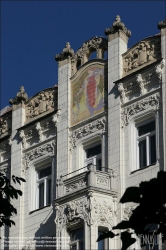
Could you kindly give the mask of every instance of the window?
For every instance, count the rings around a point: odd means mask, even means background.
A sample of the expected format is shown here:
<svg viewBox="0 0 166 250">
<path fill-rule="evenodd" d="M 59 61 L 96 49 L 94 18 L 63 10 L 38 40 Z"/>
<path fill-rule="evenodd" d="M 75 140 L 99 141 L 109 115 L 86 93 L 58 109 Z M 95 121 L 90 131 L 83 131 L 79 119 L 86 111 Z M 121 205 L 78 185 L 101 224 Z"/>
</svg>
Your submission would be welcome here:
<svg viewBox="0 0 166 250">
<path fill-rule="evenodd" d="M 41 208 L 50 204 L 51 204 L 51 187 L 52 183 L 51 178 L 52 170 L 51 166 L 43 169 L 40 169 L 37 173 L 37 204 L 37 208 Z"/>
<path fill-rule="evenodd" d="M 141 126 L 138 126 L 137 138 L 138 144 L 138 154 L 139 168 L 143 168 L 144 167 L 155 163 L 156 161 L 156 136 L 155 121 L 152 121 L 148 123 Z"/>
<path fill-rule="evenodd" d="M 84 236 L 84 228 L 82 227 L 71 231 L 70 234 L 70 250 L 84 250 L 84 240 L 83 242 Z"/>
<path fill-rule="evenodd" d="M 96 145 L 89 147 L 86 149 L 85 150 L 85 164 L 86 166 L 91 163 L 96 166 L 96 170 L 100 170 L 101 172 L 102 168 L 102 163 L 101 148 L 101 144 L 97 144 L 99 145 Z"/>
<path fill-rule="evenodd" d="M 108 238 L 103 240 L 102 240 L 98 242 L 98 250 L 102 250 L 109 249 L 108 246 Z M 102 234 L 108 230 L 99 230 L 98 233 L 98 237 Z"/>
</svg>

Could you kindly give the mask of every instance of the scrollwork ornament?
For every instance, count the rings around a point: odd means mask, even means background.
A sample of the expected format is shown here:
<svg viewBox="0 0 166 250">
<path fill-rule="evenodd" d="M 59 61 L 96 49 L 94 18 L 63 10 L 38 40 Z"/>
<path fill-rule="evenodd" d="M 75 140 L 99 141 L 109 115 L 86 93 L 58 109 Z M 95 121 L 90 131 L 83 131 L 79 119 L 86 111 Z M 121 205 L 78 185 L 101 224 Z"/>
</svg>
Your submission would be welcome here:
<svg viewBox="0 0 166 250">
<path fill-rule="evenodd" d="M 102 134 L 106 133 L 106 117 L 99 119 L 89 124 L 87 124 L 84 126 L 76 130 L 69 133 L 70 150 L 71 151 L 76 147 L 78 140 L 79 140 L 84 137 L 90 135 L 88 134 L 92 134 L 97 131 L 101 131 L 101 135 Z"/>
<path fill-rule="evenodd" d="M 124 73 L 126 73 L 139 67 L 140 67 L 145 64 L 158 60 L 161 56 L 161 52 L 160 48 L 161 46 L 160 37 L 156 37 L 150 38 L 143 40 L 140 42 L 135 46 L 126 52 L 123 56 L 123 67 Z"/>
<path fill-rule="evenodd" d="M 32 150 L 27 153 L 25 153 L 23 158 L 24 162 L 25 168 L 28 167 L 30 162 L 34 160 L 47 154 L 49 154 L 53 155 L 55 153 L 55 149 L 56 141 L 54 141 L 56 140 L 52 141 L 44 145 L 38 147 Z"/>
<path fill-rule="evenodd" d="M 151 107 L 155 107 L 155 110 L 159 110 L 160 108 L 160 95 L 161 94 L 157 93 L 153 95 L 140 101 L 136 102 L 136 103 L 122 109 L 121 116 L 121 122 L 122 128 L 123 128 L 129 124 L 129 120 L 131 116 L 135 115 L 135 114 L 150 108 Z"/>
</svg>

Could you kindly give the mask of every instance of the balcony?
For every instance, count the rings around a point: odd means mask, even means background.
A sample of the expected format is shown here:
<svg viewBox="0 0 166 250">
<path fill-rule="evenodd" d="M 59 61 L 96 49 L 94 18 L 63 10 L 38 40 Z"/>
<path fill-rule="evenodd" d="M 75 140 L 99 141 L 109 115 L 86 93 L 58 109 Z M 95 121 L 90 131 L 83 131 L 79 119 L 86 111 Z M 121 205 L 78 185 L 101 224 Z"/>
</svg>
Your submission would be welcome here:
<svg viewBox="0 0 166 250">
<path fill-rule="evenodd" d="M 81 173 L 77 174 L 76 173 L 81 170 L 79 170 L 72 172 L 65 176 L 61 176 L 57 181 L 57 198 L 59 198 L 73 193 L 78 192 L 85 190 L 90 187 L 92 187 L 96 189 L 102 189 L 102 191 L 111 191 L 111 180 L 115 175 L 114 171 L 111 169 L 105 169 L 109 172 L 100 171 L 96 170 L 96 166 L 92 164 L 89 164 L 88 166 L 83 169 L 87 170 Z M 74 176 L 67 178 L 67 176 L 74 175 L 72 174 L 76 174 Z"/>
</svg>

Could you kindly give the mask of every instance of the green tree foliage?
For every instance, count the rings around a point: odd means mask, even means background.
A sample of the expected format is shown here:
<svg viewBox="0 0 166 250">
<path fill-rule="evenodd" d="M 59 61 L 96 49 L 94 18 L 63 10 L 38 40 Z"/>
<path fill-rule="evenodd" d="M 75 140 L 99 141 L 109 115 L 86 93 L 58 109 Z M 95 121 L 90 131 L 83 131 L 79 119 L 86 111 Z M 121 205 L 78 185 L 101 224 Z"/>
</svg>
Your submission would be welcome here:
<svg viewBox="0 0 166 250">
<path fill-rule="evenodd" d="M 15 207 L 11 204 L 11 200 L 14 199 L 18 199 L 19 196 L 22 196 L 22 191 L 18 189 L 16 189 L 10 184 L 10 180 L 7 178 L 5 174 L 1 173 L 0 174 L 0 227 L 5 226 L 3 225 L 11 226 L 12 224 L 15 225 L 15 222 L 9 218 L 18 212 L 17 211 Z M 16 184 L 16 183 L 21 184 L 21 182 L 25 182 L 25 180 L 23 178 L 17 177 L 13 175 L 12 177 L 12 181 Z"/>
<path fill-rule="evenodd" d="M 141 236 L 161 236 L 162 242 L 166 241 L 166 172 L 160 171 L 157 176 L 157 178 L 154 178 L 149 181 L 141 182 L 139 187 L 131 187 L 127 188 L 124 194 L 120 200 L 120 203 L 134 202 L 134 203 L 138 204 L 134 210 L 133 210 L 131 215 L 128 221 L 124 220 L 117 224 L 112 230 L 122 230 L 122 233 L 115 234 L 111 231 L 104 233 L 98 237 L 97 242 L 106 238 L 113 238 L 119 234 L 122 242 L 122 250 L 126 250 L 130 246 L 136 242 L 136 238 L 132 238 L 133 234 L 137 235 L 137 237 Z M 142 248 L 146 243 L 144 242 L 140 242 Z"/>
</svg>

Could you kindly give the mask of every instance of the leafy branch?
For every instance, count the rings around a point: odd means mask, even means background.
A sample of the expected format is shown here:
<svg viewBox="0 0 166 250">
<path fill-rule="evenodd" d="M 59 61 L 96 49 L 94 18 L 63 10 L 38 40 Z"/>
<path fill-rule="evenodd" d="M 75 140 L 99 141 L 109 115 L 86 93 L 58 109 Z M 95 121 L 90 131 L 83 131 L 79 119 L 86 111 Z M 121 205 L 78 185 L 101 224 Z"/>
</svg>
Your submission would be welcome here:
<svg viewBox="0 0 166 250">
<path fill-rule="evenodd" d="M 22 196 L 22 191 L 18 189 L 16 189 L 10 184 L 10 180 L 2 173 L 0 173 L 0 227 L 5 226 L 3 225 L 11 226 L 12 224 L 15 225 L 15 223 L 14 221 L 9 218 L 17 213 L 17 209 L 11 204 L 11 199 L 18 199 L 19 196 Z M 12 181 L 16 184 L 21 184 L 21 182 L 25 182 L 25 180 L 23 178 L 12 175 Z"/>
<path fill-rule="evenodd" d="M 124 194 L 120 200 L 120 203 L 125 204 L 123 203 L 133 202 L 139 204 L 136 208 L 132 210 L 132 213 L 128 221 L 127 220 L 123 220 L 111 229 L 116 230 L 125 230 L 118 234 L 115 234 L 111 231 L 101 234 L 96 241 L 100 241 L 107 238 L 113 238 L 116 236 L 121 235 L 122 246 L 122 250 L 126 250 L 130 246 L 136 242 L 136 239 L 131 237 L 135 234 L 138 238 L 141 235 L 145 236 L 149 235 L 154 236 L 162 235 L 162 244 L 166 239 L 166 172 L 160 171 L 157 176 L 157 178 L 154 178 L 149 181 L 141 182 L 139 187 L 131 187 L 127 188 Z M 141 248 L 147 244 L 144 242 L 140 242 Z"/>
</svg>

